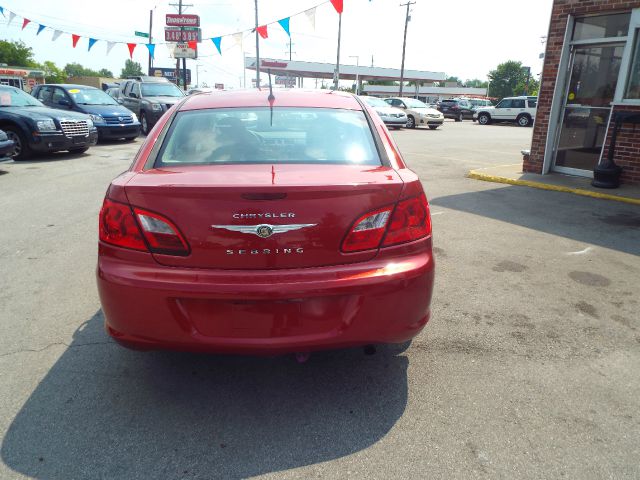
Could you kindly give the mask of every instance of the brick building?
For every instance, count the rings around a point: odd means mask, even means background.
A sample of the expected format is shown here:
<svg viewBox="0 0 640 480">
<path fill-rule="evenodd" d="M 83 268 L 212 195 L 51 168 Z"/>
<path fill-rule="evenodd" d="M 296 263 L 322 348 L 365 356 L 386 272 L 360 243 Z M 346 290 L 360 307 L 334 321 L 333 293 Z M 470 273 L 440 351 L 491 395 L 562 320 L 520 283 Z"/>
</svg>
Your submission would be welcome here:
<svg viewBox="0 0 640 480">
<path fill-rule="evenodd" d="M 621 112 L 640 112 L 640 1 L 604 0 L 555 0 L 551 18 L 537 112 L 530 154 L 524 157 L 523 171 L 541 173 L 557 172 L 593 178 L 593 169 L 607 157 L 615 120 Z M 640 184 L 640 124 L 620 122 L 614 157 L 615 162 L 623 168 L 621 182 Z"/>
</svg>

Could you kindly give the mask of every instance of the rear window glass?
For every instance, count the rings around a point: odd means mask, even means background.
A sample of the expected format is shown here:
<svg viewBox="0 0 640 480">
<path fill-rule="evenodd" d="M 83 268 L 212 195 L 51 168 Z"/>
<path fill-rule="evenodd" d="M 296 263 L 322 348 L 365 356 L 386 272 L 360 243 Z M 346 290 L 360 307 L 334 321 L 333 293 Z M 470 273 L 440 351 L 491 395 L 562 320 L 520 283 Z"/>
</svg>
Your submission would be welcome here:
<svg viewBox="0 0 640 480">
<path fill-rule="evenodd" d="M 318 108 L 274 108 L 273 112 L 266 108 L 251 108 L 211 109 L 181 112 L 176 115 L 155 163 L 156 167 L 183 164 L 275 163 L 361 164 L 366 165 L 381 165 L 381 161 L 368 123 L 362 111 Z"/>
</svg>

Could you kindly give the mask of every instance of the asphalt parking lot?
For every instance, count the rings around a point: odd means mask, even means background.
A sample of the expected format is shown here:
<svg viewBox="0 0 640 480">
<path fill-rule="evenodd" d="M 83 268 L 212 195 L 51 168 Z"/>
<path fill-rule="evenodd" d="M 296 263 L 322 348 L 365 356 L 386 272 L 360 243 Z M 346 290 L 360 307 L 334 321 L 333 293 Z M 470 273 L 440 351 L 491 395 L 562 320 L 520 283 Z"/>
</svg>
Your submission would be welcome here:
<svg viewBox="0 0 640 480">
<path fill-rule="evenodd" d="M 437 268 L 432 320 L 406 351 L 389 346 L 368 357 L 360 349 L 314 354 L 306 364 L 297 364 L 289 357 L 265 358 L 207 356 L 161 352 L 143 353 L 124 350 L 105 337 L 94 278 L 98 213 L 108 181 L 128 167 L 141 142 L 99 145 L 83 155 L 57 154 L 37 161 L 0 163 L 0 478 L 76 479 L 85 478 L 126 479 L 297 478 L 639 478 L 640 469 L 640 210 L 631 205 L 520 187 L 479 182 L 464 177 L 468 169 L 520 162 L 520 150 L 530 146 L 532 128 L 447 122 L 440 130 L 405 130 L 392 132 L 410 166 L 421 176 L 431 203 Z"/>
</svg>

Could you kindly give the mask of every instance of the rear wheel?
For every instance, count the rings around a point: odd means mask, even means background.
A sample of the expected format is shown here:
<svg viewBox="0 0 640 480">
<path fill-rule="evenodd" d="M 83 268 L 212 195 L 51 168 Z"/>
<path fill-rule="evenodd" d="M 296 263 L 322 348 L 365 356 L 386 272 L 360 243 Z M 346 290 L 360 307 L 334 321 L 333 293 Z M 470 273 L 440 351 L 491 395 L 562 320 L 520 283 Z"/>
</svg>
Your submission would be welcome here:
<svg viewBox="0 0 640 480">
<path fill-rule="evenodd" d="M 487 125 L 491 123 L 491 119 L 489 115 L 486 113 L 481 113 L 478 117 L 478 123 L 481 125 Z"/>
<path fill-rule="evenodd" d="M 32 152 L 22 134 L 17 128 L 13 127 L 3 127 L 3 129 L 7 135 L 9 139 L 14 141 L 15 145 L 13 152 L 9 154 L 15 161 L 26 160 L 32 156 Z"/>
<path fill-rule="evenodd" d="M 408 116 L 407 124 L 407 128 L 411 128 L 412 129 L 416 128 L 415 120 L 413 116 L 411 115 Z"/>
<path fill-rule="evenodd" d="M 520 115 L 516 120 L 517 124 L 522 127 L 528 127 L 531 123 L 531 118 L 527 115 Z"/>
</svg>

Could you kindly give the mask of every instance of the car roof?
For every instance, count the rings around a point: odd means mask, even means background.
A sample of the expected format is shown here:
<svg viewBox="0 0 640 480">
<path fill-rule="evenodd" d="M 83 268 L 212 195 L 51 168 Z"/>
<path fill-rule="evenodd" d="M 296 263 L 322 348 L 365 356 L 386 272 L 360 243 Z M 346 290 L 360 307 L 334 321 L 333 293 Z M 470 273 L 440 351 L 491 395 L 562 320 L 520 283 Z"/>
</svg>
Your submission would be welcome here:
<svg viewBox="0 0 640 480">
<path fill-rule="evenodd" d="M 273 92 L 275 98 L 274 107 L 308 107 L 362 110 L 362 106 L 353 94 L 330 90 L 282 90 L 278 89 Z M 181 105 L 180 110 L 194 110 L 212 108 L 257 107 L 269 107 L 268 97 L 269 89 L 242 90 L 211 92 L 206 92 L 192 96 L 188 96 L 186 101 Z"/>
<path fill-rule="evenodd" d="M 41 84 L 37 86 L 40 87 L 60 87 L 64 89 L 71 89 L 76 88 L 91 89 L 100 90 L 100 89 L 92 86 L 76 84 Z"/>
</svg>

